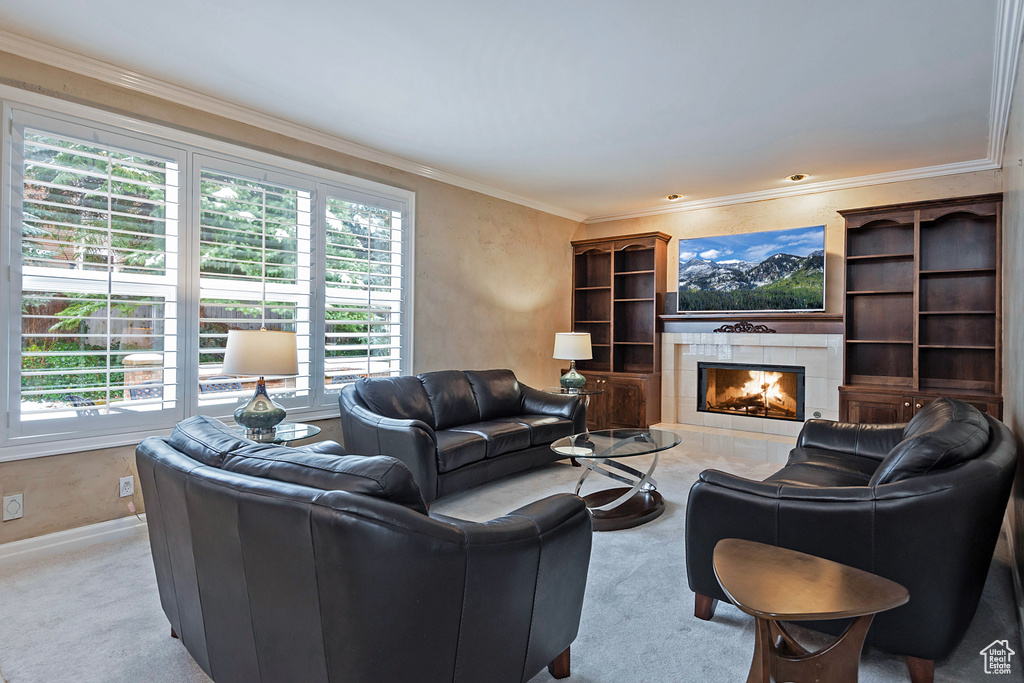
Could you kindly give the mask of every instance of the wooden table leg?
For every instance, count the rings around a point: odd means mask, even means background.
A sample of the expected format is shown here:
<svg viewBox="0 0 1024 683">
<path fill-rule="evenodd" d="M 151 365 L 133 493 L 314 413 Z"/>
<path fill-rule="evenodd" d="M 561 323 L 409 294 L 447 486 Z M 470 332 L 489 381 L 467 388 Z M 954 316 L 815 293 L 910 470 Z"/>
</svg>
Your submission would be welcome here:
<svg viewBox="0 0 1024 683">
<path fill-rule="evenodd" d="M 748 676 L 747 683 L 772 683 L 774 656 L 771 631 L 768 620 L 756 618 L 755 625 L 755 648 L 752 663 Z"/>
<path fill-rule="evenodd" d="M 808 652 L 793 640 L 781 623 L 775 622 L 766 628 L 770 637 L 774 630 L 778 638 L 770 638 L 772 654 L 772 666 L 775 679 L 798 683 L 811 682 L 820 680 L 832 683 L 857 683 L 859 662 L 864 641 L 874 615 L 866 615 L 854 619 L 839 639 L 824 649 L 814 652 Z M 782 646 L 781 650 L 775 646 L 777 642 Z"/>
</svg>

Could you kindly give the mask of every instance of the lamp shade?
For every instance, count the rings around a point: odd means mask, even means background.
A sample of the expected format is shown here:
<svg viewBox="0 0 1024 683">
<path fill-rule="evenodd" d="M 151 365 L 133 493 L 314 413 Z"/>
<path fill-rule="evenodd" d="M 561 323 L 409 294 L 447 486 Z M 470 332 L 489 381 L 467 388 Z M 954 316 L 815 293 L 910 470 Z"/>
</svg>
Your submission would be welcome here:
<svg viewBox="0 0 1024 683">
<path fill-rule="evenodd" d="M 293 332 L 258 330 L 229 330 L 224 359 L 223 374 L 249 376 L 285 376 L 298 375 L 296 336 Z"/>
<path fill-rule="evenodd" d="M 587 360 L 592 359 L 591 337 L 590 333 L 571 332 L 569 333 L 556 333 L 555 338 L 553 358 L 567 360 Z"/>
</svg>

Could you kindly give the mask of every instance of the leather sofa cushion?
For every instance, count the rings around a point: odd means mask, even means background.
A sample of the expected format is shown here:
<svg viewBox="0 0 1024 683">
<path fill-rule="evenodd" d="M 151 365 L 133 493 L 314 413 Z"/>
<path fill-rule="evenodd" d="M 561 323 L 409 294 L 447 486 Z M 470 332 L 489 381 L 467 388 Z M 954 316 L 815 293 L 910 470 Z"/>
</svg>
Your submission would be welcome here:
<svg viewBox="0 0 1024 683">
<path fill-rule="evenodd" d="M 356 389 L 360 397 L 373 412 L 390 418 L 420 420 L 432 427 L 434 426 L 434 417 L 429 399 L 423 385 L 418 378 L 410 376 L 398 376 L 399 377 L 364 378 L 357 382 Z"/>
<path fill-rule="evenodd" d="M 766 479 L 766 483 L 790 485 L 823 487 L 867 486 L 879 463 L 871 458 L 835 452 L 824 449 L 805 447 L 796 447 L 791 452 L 787 465 Z"/>
<path fill-rule="evenodd" d="M 530 431 L 530 446 L 548 444 L 562 437 L 571 436 L 574 432 L 574 423 L 570 420 L 553 416 L 533 415 L 520 415 L 512 417 L 495 418 L 494 422 L 510 422 L 525 425 Z"/>
<path fill-rule="evenodd" d="M 425 373 L 418 376 L 426 393 L 433 411 L 435 430 L 442 430 L 461 425 L 478 422 L 481 418 L 472 387 L 464 372 L 451 370 Z"/>
<path fill-rule="evenodd" d="M 522 401 L 522 394 L 519 383 L 512 371 L 503 369 L 480 371 L 466 371 L 465 374 L 472 388 L 480 414 L 479 420 L 485 421 L 503 417 L 518 415 L 521 411 Z"/>
<path fill-rule="evenodd" d="M 442 473 L 453 470 L 465 465 L 486 459 L 487 443 L 483 436 L 474 433 L 449 430 L 436 432 L 438 471 Z"/>
<path fill-rule="evenodd" d="M 449 431 L 475 434 L 480 436 L 486 441 L 486 457 L 491 458 L 529 447 L 531 438 L 530 430 L 525 424 L 501 421 L 486 421 L 460 426 Z"/>
<path fill-rule="evenodd" d="M 227 454 L 221 469 L 228 471 L 325 490 L 341 490 L 383 499 L 426 514 L 426 507 L 419 489 L 408 467 L 400 461 L 389 456 L 331 455 L 276 445 L 251 443 L 246 446 Z"/>
<path fill-rule="evenodd" d="M 223 423 L 207 416 L 197 415 L 188 418 L 177 424 L 173 430 L 168 441 L 172 448 L 205 465 L 220 468 L 227 454 L 253 442 L 228 432 Z"/>
<path fill-rule="evenodd" d="M 903 440 L 892 449 L 879 466 L 870 482 L 872 486 L 896 482 L 931 472 L 946 469 L 975 458 L 984 451 L 990 439 L 990 426 L 984 415 L 973 406 L 955 399 L 939 398 L 925 406 L 906 426 Z"/>
</svg>

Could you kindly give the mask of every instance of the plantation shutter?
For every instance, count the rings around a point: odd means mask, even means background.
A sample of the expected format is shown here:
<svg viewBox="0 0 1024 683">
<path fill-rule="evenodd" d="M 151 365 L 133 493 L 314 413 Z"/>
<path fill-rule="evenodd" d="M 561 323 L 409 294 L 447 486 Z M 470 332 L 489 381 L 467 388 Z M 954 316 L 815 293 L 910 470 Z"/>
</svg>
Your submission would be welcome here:
<svg viewBox="0 0 1024 683">
<path fill-rule="evenodd" d="M 20 364 L 15 369 L 18 400 L 11 406 L 13 435 L 109 429 L 113 425 L 138 423 L 138 413 L 146 413 L 149 424 L 169 424 L 181 402 L 176 389 L 179 369 L 177 288 L 179 241 L 178 226 L 180 153 L 155 144 L 38 116 L 29 125 L 15 116 L 12 197 L 16 240 L 20 221 L 20 258 L 15 256 L 12 287 L 20 287 Z"/>
<path fill-rule="evenodd" d="M 205 160 L 199 177 L 200 217 L 199 409 L 210 407 L 236 404 L 253 393 L 257 377 L 225 376 L 222 369 L 228 329 L 261 329 L 296 332 L 300 376 L 267 379 L 267 389 L 285 408 L 311 404 L 310 372 L 311 244 L 311 188 L 284 183 L 279 174 L 213 160 Z"/>
<path fill-rule="evenodd" d="M 400 206 L 383 198 L 347 193 L 345 199 L 328 191 L 326 197 L 325 350 L 325 381 L 328 394 L 336 394 L 342 386 L 365 376 L 394 376 L 402 373 L 403 336 L 406 331 L 406 259 L 403 247 L 403 214 Z"/>
</svg>

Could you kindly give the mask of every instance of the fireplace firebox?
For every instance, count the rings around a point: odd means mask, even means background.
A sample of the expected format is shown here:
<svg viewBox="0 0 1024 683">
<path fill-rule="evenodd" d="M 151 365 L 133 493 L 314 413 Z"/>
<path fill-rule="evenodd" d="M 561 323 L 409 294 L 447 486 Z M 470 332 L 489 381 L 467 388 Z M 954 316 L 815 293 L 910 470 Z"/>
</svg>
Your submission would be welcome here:
<svg viewBox="0 0 1024 683">
<path fill-rule="evenodd" d="M 800 366 L 765 365 L 698 362 L 698 411 L 742 416 L 797 421 L 804 421 L 805 381 L 805 368 Z"/>
</svg>

